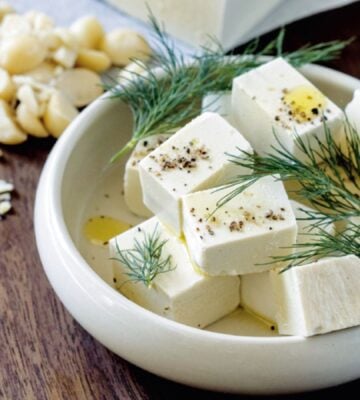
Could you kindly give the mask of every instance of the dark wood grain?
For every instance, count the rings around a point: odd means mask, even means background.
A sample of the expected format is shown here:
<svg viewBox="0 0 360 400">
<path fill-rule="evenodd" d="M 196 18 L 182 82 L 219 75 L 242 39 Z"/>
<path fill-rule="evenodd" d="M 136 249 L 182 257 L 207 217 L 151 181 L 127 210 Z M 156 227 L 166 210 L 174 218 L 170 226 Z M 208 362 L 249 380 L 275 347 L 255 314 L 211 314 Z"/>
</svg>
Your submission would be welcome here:
<svg viewBox="0 0 360 400">
<path fill-rule="evenodd" d="M 33 230 L 33 207 L 36 187 L 42 167 L 53 144 L 53 140 L 31 140 L 22 146 L 5 149 L 5 161 L 0 162 L 0 176 L 14 182 L 17 190 L 13 200 L 14 211 L 5 220 L 0 222 L 0 399 L 52 399 L 165 399 L 242 399 L 246 396 L 231 396 L 192 389 L 156 377 L 129 364 L 108 351 L 85 332 L 66 311 L 54 294 L 43 272 L 35 245 Z M 314 42 L 335 39 L 343 39 L 356 35 L 360 36 L 360 2 L 347 7 L 329 12 L 292 24 L 287 31 L 287 49 L 293 49 L 310 41 Z M 360 41 L 356 40 L 343 54 L 340 60 L 332 62 L 330 66 L 360 78 Z M 349 384 L 319 392 L 301 395 L 291 396 L 292 399 L 312 399 L 327 398 L 330 394 L 344 397 L 360 391 L 360 380 Z M 271 33 L 264 38 L 268 39 L 275 34 Z"/>
</svg>

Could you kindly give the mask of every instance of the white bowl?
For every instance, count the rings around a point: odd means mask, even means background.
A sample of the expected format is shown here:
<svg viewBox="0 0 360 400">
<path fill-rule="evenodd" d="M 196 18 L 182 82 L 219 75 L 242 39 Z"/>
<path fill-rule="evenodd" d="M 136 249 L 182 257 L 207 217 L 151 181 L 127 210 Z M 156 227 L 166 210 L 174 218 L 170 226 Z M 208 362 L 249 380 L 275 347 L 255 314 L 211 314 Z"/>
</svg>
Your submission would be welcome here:
<svg viewBox="0 0 360 400">
<path fill-rule="evenodd" d="M 82 226 L 87 217 L 96 214 L 105 214 L 138 222 L 125 208 L 121 194 L 122 170 L 124 162 L 108 168 L 107 164 L 111 155 L 126 142 L 130 135 L 132 122 L 131 114 L 127 106 L 109 98 L 105 95 L 86 109 L 67 130 L 55 146 L 48 159 L 42 174 L 37 193 L 35 212 L 35 229 L 38 248 L 45 271 L 54 290 L 74 318 L 93 336 L 105 346 L 128 361 L 165 378 L 196 387 L 220 391 L 259 394 L 268 394 L 303 391 L 322 388 L 352 380 L 360 377 L 360 328 L 354 328 L 311 338 L 275 336 L 239 312 L 223 320 L 206 330 L 195 329 L 166 319 L 137 306 L 112 288 L 106 250 L 89 244 L 83 239 Z M 354 90 L 360 87 L 360 81 L 338 72 L 311 64 L 303 69 L 304 74 L 338 104 L 343 107 L 350 99 Z M 110 194 L 110 198 L 104 197 L 105 193 Z"/>
</svg>

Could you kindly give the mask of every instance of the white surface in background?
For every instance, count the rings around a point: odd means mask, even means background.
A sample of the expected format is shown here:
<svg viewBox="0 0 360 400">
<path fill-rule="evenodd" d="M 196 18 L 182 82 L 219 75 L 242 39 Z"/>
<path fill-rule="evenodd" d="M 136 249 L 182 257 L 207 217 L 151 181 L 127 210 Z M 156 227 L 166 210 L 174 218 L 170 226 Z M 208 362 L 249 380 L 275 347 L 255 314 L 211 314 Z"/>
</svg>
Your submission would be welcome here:
<svg viewBox="0 0 360 400">
<path fill-rule="evenodd" d="M 129 27 L 134 28 L 142 33 L 151 41 L 150 29 L 146 24 L 136 19 L 125 14 L 113 7 L 104 3 L 104 0 L 8 0 L 18 12 L 23 12 L 33 9 L 41 10 L 54 18 L 57 24 L 67 26 L 75 19 L 86 14 L 96 15 L 104 25 L 107 31 L 117 27 Z M 258 36 L 275 28 L 316 13 L 324 11 L 332 8 L 339 7 L 359 0 L 283 0 L 281 4 L 257 24 L 255 28 L 237 40 L 239 44 L 243 43 L 250 39 Z M 176 39 L 177 48 L 182 51 L 188 54 L 191 52 L 191 47 Z"/>
<path fill-rule="evenodd" d="M 53 18 L 58 26 L 69 26 L 75 19 L 89 14 L 97 17 L 102 23 L 107 32 L 115 28 L 124 27 L 133 28 L 140 32 L 152 43 L 151 34 L 151 30 L 148 25 L 140 21 L 125 14 L 100 0 L 6 0 L 17 12 L 22 13 L 32 10 L 36 10 L 44 12 Z M 175 41 L 179 50 L 190 54 L 191 48 L 177 40 Z"/>
<path fill-rule="evenodd" d="M 355 0 L 185 0 L 100 0 L 112 4 L 118 8 L 144 21 L 147 14 L 146 8 L 149 4 L 156 17 L 165 22 L 168 32 L 196 47 L 211 45 L 208 36 L 215 37 L 226 51 L 230 50 L 240 44 L 271 30 L 301 18 L 329 9 L 342 6 L 350 3 Z"/>
</svg>

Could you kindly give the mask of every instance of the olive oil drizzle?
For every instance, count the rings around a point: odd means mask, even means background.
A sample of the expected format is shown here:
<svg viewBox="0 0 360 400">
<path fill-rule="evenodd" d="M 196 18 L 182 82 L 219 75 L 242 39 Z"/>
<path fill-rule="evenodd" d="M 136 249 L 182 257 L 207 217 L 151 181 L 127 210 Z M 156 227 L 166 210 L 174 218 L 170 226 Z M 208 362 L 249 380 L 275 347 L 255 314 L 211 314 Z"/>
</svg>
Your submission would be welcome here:
<svg viewBox="0 0 360 400">
<path fill-rule="evenodd" d="M 109 216 L 101 215 L 89 218 L 84 225 L 83 231 L 85 236 L 92 244 L 97 245 L 107 245 L 110 239 L 126 231 L 132 227 L 130 224 L 115 218 Z"/>
</svg>

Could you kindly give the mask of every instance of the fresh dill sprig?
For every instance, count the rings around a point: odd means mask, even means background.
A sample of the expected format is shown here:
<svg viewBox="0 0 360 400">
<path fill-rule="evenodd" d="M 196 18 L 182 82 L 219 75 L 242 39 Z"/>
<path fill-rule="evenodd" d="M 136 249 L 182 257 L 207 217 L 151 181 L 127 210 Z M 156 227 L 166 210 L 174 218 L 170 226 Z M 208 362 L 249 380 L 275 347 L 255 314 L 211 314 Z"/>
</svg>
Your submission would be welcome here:
<svg viewBox="0 0 360 400">
<path fill-rule="evenodd" d="M 137 282 L 141 282 L 150 289 L 155 278 L 160 274 L 172 271 L 177 267 L 172 265 L 172 259 L 171 255 L 164 257 L 162 253 L 167 240 L 161 240 L 157 225 L 151 234 L 142 231 L 143 235 L 142 240 L 135 238 L 133 248 L 122 250 L 116 241 L 116 248 L 117 256 L 111 259 L 121 262 L 128 271 L 124 273 L 129 277 L 128 281 Z"/>
<path fill-rule="evenodd" d="M 360 254 L 360 224 L 353 222 L 360 220 L 360 184 L 360 135 L 346 119 L 344 126 L 344 139 L 340 144 L 335 141 L 327 124 L 324 121 L 325 140 L 316 140 L 314 145 L 296 135 L 296 145 L 305 158 L 301 160 L 295 156 L 278 141 L 278 146 L 273 148 L 271 153 L 266 155 L 252 154 L 240 150 L 240 154 L 233 154 L 229 155 L 231 161 L 238 166 L 245 167 L 252 171 L 245 175 L 239 175 L 235 177 L 227 184 L 217 190 L 234 188 L 218 201 L 217 208 L 221 207 L 234 198 L 263 177 L 270 175 L 282 181 L 294 181 L 298 182 L 298 188 L 293 191 L 295 195 L 311 205 L 315 210 L 301 210 L 308 216 L 301 219 L 309 221 L 311 239 L 308 243 L 294 244 L 293 248 L 294 252 L 286 256 L 274 257 L 274 262 L 287 262 L 289 267 L 303 263 L 312 259 L 333 255 Z M 336 236 L 331 235 L 325 229 L 329 224 L 343 221 L 346 225 L 344 231 Z"/>
<path fill-rule="evenodd" d="M 134 148 L 138 141 L 155 134 L 168 133 L 173 133 L 200 113 L 200 99 L 207 93 L 231 89 L 233 78 L 261 65 L 268 60 L 264 56 L 274 55 L 283 57 L 296 67 L 312 62 L 327 61 L 338 57 L 342 49 L 348 45 L 349 41 L 337 41 L 305 46 L 295 52 L 287 53 L 283 52 L 283 46 L 285 31 L 281 30 L 277 38 L 263 47 L 259 47 L 259 40 L 255 40 L 249 44 L 241 55 L 226 56 L 219 46 L 214 50 L 204 48 L 202 54 L 193 56 L 191 62 L 176 50 L 174 44 L 167 36 L 165 31 L 151 14 L 149 18 L 153 31 L 154 41 L 156 45 L 150 63 L 145 66 L 144 74 L 135 73 L 136 77 L 121 85 L 107 86 L 114 99 L 118 99 L 128 104 L 133 114 L 134 126 L 131 140 L 110 159 L 112 163 Z M 158 69 L 153 68 L 158 65 Z"/>
<path fill-rule="evenodd" d="M 222 188 L 235 188 L 217 202 L 217 207 L 221 207 L 254 183 L 265 176 L 272 175 L 283 181 L 297 181 L 301 187 L 295 190 L 296 194 L 313 206 L 318 211 L 312 214 L 314 218 L 321 218 L 326 214 L 326 222 L 329 223 L 360 216 L 360 199 L 358 193 L 360 189 L 360 134 L 346 120 L 344 132 L 344 142 L 339 144 L 335 141 L 328 126 L 324 122 L 325 140 L 317 140 L 314 146 L 297 135 L 295 139 L 296 146 L 305 156 L 305 162 L 295 156 L 278 141 L 278 147 L 273 147 L 272 153 L 263 156 L 256 153 L 248 153 L 240 150 L 240 154 L 228 154 L 231 161 L 238 166 L 245 167 L 252 171 L 245 175 L 238 175 Z"/>
<path fill-rule="evenodd" d="M 327 257 L 336 257 L 353 254 L 360 258 L 360 225 L 350 222 L 349 223 L 348 227 L 342 232 L 337 235 L 334 235 L 327 231 L 321 228 L 317 228 L 317 233 L 308 233 L 304 235 L 309 238 L 309 242 L 294 244 L 290 249 L 290 254 L 285 256 L 273 257 L 273 261 L 276 262 L 286 263 L 286 267 L 281 270 L 282 273 L 293 267 L 303 265 L 311 262 L 315 259 L 319 259 Z"/>
</svg>

